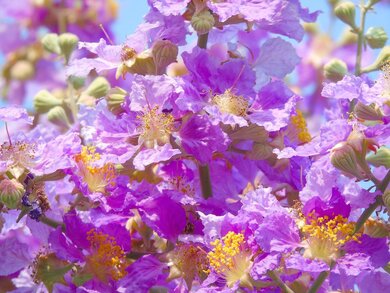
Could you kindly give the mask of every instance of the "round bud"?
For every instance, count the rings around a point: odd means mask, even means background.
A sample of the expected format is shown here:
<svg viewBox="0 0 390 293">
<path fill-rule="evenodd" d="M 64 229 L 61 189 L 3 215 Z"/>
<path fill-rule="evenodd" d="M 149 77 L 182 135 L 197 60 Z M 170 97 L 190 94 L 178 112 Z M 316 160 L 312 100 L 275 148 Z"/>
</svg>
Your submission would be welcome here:
<svg viewBox="0 0 390 293">
<path fill-rule="evenodd" d="M 206 9 L 202 11 L 193 15 L 191 20 L 191 24 L 195 31 L 200 35 L 208 33 L 213 27 L 215 23 L 215 21 L 214 17 L 210 11 Z"/>
<path fill-rule="evenodd" d="M 10 209 L 14 209 L 18 206 L 25 191 L 24 186 L 16 180 L 14 179 L 3 179 L 0 183 L 0 202 L 2 203 Z"/>
<path fill-rule="evenodd" d="M 57 98 L 49 92 L 46 90 L 41 90 L 35 95 L 34 100 L 34 106 L 35 110 L 39 113 L 45 113 L 47 112 L 54 107 L 59 106 L 63 103 Z"/>
<path fill-rule="evenodd" d="M 369 46 L 374 49 L 379 48 L 383 48 L 385 45 L 388 39 L 388 37 L 385 31 L 382 27 L 372 27 L 367 30 L 367 31 L 365 35 L 366 40 Z"/>
<path fill-rule="evenodd" d="M 92 82 L 88 87 L 85 92 L 87 95 L 92 96 L 96 98 L 100 98 L 106 96 L 108 93 L 110 89 L 110 85 L 106 78 L 102 77 L 97 77 L 97 78 L 92 81 Z"/>
<path fill-rule="evenodd" d="M 58 43 L 61 50 L 61 52 L 64 56 L 66 64 L 69 60 L 72 53 L 76 47 L 79 41 L 79 39 L 76 35 L 69 33 L 64 33 L 59 36 Z"/>
<path fill-rule="evenodd" d="M 353 2 L 347 1 L 339 4 L 335 7 L 334 12 L 335 14 L 340 20 L 349 25 L 353 28 L 356 28 L 355 20 L 356 10 L 355 5 Z"/>
<path fill-rule="evenodd" d="M 345 142 L 341 142 L 334 147 L 331 152 L 331 157 L 330 155 L 332 165 L 336 168 L 340 170 L 344 174 L 349 177 L 355 177 L 359 180 L 367 179 L 367 175 L 365 171 L 359 166 L 357 155 L 353 147 Z"/>
<path fill-rule="evenodd" d="M 383 166 L 387 168 L 388 170 L 390 167 L 390 149 L 384 146 L 382 146 L 382 147 L 378 149 L 376 153 L 368 156 L 366 159 L 367 161 L 376 167 Z"/>
<path fill-rule="evenodd" d="M 171 63 L 167 68 L 167 75 L 173 77 L 182 76 L 188 73 L 188 69 L 186 68 L 185 64 L 181 62 L 179 63 L 177 62 L 173 62 L 175 63 Z"/>
<path fill-rule="evenodd" d="M 127 94 L 127 92 L 121 88 L 119 87 L 114 87 L 110 92 L 106 98 L 108 107 L 109 110 L 116 115 L 117 115 L 123 112 L 122 105 Z"/>
<path fill-rule="evenodd" d="M 373 238 L 388 238 L 390 235 L 390 226 L 381 221 L 369 218 L 366 222 L 364 226 L 364 234 L 366 234 Z"/>
<path fill-rule="evenodd" d="M 176 61 L 176 60 L 178 53 L 178 47 L 170 41 L 168 40 L 158 40 L 153 44 L 152 53 L 153 58 L 158 71 L 158 72 L 163 73 L 168 65 Z"/>
<path fill-rule="evenodd" d="M 49 111 L 47 115 L 49 121 L 61 127 L 67 128 L 71 126 L 70 125 L 68 118 L 64 109 L 60 106 L 56 106 Z"/>
<path fill-rule="evenodd" d="M 358 102 L 355 107 L 354 110 L 356 117 L 362 120 L 371 121 L 381 121 L 384 116 L 381 110 L 378 106 L 374 104 L 370 105 L 366 105 L 360 102 Z"/>
<path fill-rule="evenodd" d="M 59 45 L 59 39 L 58 35 L 54 33 L 49 33 L 51 34 L 46 34 L 41 40 L 42 46 L 43 44 L 44 49 L 52 53 L 59 54 L 61 53 L 61 49 Z"/>
<path fill-rule="evenodd" d="M 29 80 L 33 77 L 35 73 L 35 69 L 32 63 L 26 60 L 18 60 L 12 67 L 10 71 L 10 75 L 12 79 L 23 81 Z"/>
<path fill-rule="evenodd" d="M 324 74 L 326 78 L 334 82 L 341 81 L 348 72 L 348 69 L 346 64 L 344 61 L 335 58 L 326 63 L 324 67 Z"/>
<path fill-rule="evenodd" d="M 380 69 L 386 63 L 390 61 L 390 46 L 386 46 L 384 47 L 383 47 L 376 60 L 373 65 L 375 68 Z"/>
</svg>

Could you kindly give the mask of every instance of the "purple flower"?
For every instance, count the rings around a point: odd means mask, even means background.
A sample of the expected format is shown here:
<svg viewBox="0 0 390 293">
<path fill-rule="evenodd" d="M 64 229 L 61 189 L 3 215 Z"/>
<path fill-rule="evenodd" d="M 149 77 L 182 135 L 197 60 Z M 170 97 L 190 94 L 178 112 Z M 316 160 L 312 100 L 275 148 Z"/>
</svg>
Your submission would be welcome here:
<svg viewBox="0 0 390 293">
<path fill-rule="evenodd" d="M 33 118 L 29 116 L 26 109 L 13 106 L 14 107 L 4 107 L 0 108 L 0 120 L 1 120 L 5 122 L 14 122 L 18 121 L 23 122 L 30 124 L 32 124 Z"/>
</svg>

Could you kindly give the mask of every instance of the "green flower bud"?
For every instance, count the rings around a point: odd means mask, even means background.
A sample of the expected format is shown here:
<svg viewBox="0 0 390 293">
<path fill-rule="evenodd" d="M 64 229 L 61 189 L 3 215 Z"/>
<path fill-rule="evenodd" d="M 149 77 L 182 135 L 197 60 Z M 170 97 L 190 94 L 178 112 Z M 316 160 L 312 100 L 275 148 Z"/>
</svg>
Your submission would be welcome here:
<svg viewBox="0 0 390 293">
<path fill-rule="evenodd" d="M 155 75 L 156 73 L 156 66 L 154 62 L 154 59 L 152 55 L 151 50 L 146 50 L 137 55 L 134 62 L 131 67 L 127 67 L 127 71 L 133 74 L 150 75 Z"/>
<path fill-rule="evenodd" d="M 46 90 L 41 90 L 35 95 L 34 100 L 34 106 L 35 110 L 39 113 L 45 113 L 49 111 L 51 109 L 57 106 L 61 106 L 62 102 L 57 98 L 49 92 Z"/>
<path fill-rule="evenodd" d="M 68 118 L 64 109 L 60 106 L 57 106 L 49 110 L 48 115 L 47 113 L 48 120 L 57 125 L 61 127 L 68 128 L 70 127 L 70 124 Z"/>
<path fill-rule="evenodd" d="M 11 78 L 16 80 L 25 81 L 30 79 L 34 76 L 35 72 L 35 70 L 34 65 L 30 62 L 26 60 L 19 60 L 11 67 L 10 72 L 10 76 Z"/>
<path fill-rule="evenodd" d="M 376 167 L 383 166 L 385 166 L 388 170 L 390 167 L 390 149 L 384 146 L 383 146 L 377 150 L 376 154 L 369 155 L 366 159 L 367 161 Z"/>
<path fill-rule="evenodd" d="M 353 28 L 356 28 L 355 20 L 356 12 L 355 4 L 353 2 L 347 1 L 339 4 L 335 7 L 334 12 L 335 14 L 340 20 L 349 25 Z"/>
<path fill-rule="evenodd" d="M 231 132 L 227 131 L 230 138 L 233 140 L 239 141 L 244 140 L 251 140 L 255 142 L 264 143 L 268 141 L 269 137 L 269 133 L 262 127 L 255 124 L 250 124 L 249 126 L 241 127 L 237 129 L 233 129 Z"/>
<path fill-rule="evenodd" d="M 390 46 L 386 46 L 384 47 L 383 47 L 376 60 L 373 65 L 376 69 L 380 69 L 386 63 L 390 61 Z"/>
<path fill-rule="evenodd" d="M 176 61 L 176 60 L 178 53 L 178 47 L 170 41 L 168 40 L 159 40 L 154 43 L 153 46 L 152 50 L 152 54 L 158 73 L 164 73 L 165 70 L 168 65 Z"/>
<path fill-rule="evenodd" d="M 337 5 L 338 3 L 339 5 L 340 0 L 328 0 L 328 3 L 333 7 Z"/>
<path fill-rule="evenodd" d="M 92 96 L 96 98 L 100 98 L 107 95 L 110 89 L 110 85 L 108 81 L 103 77 L 96 77 L 98 78 L 94 79 L 92 83 L 90 84 L 85 92 L 87 95 Z"/>
<path fill-rule="evenodd" d="M 334 82 L 336 82 L 342 80 L 343 78 L 348 72 L 347 66 L 345 62 L 336 58 L 331 60 L 324 66 L 324 74 L 326 78 Z"/>
<path fill-rule="evenodd" d="M 44 49 L 52 53 L 59 54 L 57 55 L 61 54 L 61 49 L 59 43 L 59 38 L 57 34 L 53 33 L 48 33 L 50 34 L 46 34 L 41 40 L 42 46 L 43 44 Z"/>
<path fill-rule="evenodd" d="M 389 225 L 386 224 L 381 221 L 369 218 L 366 222 L 364 226 L 364 234 L 366 234 L 373 238 L 386 238 L 390 236 L 390 229 Z"/>
<path fill-rule="evenodd" d="M 367 170 L 363 169 L 360 165 L 357 153 L 353 147 L 349 144 L 345 142 L 341 142 L 334 147 L 331 152 L 331 157 L 330 155 L 332 165 L 336 168 L 340 170 L 345 175 L 349 177 L 354 177 L 359 180 L 363 180 L 368 178 Z"/>
<path fill-rule="evenodd" d="M 123 112 L 122 105 L 127 94 L 127 92 L 121 88 L 119 87 L 114 87 L 116 88 L 112 89 L 106 98 L 108 107 L 109 110 L 116 115 L 117 115 Z"/>
<path fill-rule="evenodd" d="M 383 0 L 369 0 L 368 5 L 370 7 L 371 7 L 376 4 L 382 1 Z"/>
<path fill-rule="evenodd" d="M 74 76 L 70 76 L 68 79 L 69 83 L 77 90 L 83 87 L 85 83 L 85 78 Z"/>
<path fill-rule="evenodd" d="M 247 154 L 248 158 L 252 160 L 265 160 L 271 157 L 272 156 L 274 156 L 273 151 L 273 147 L 272 147 L 267 143 L 254 143 L 254 144 L 251 151 Z"/>
<path fill-rule="evenodd" d="M 0 183 L 0 202 L 2 203 L 10 209 L 14 209 L 18 206 L 25 191 L 24 186 L 16 180 L 14 179 L 3 179 Z"/>
<path fill-rule="evenodd" d="M 383 48 L 385 45 L 388 39 L 388 37 L 385 31 L 382 27 L 372 27 L 370 28 L 369 28 L 365 35 L 365 38 L 369 46 L 374 49 L 379 48 Z"/>
<path fill-rule="evenodd" d="M 213 27 L 215 23 L 215 21 L 214 17 L 210 11 L 206 9 L 194 15 L 193 15 L 191 20 L 191 24 L 195 31 L 200 35 L 208 33 Z"/>
<path fill-rule="evenodd" d="M 70 57 L 72 53 L 76 47 L 79 41 L 79 39 L 76 35 L 69 33 L 65 33 L 60 35 L 58 40 L 59 46 L 63 55 L 65 59 L 66 65 L 69 61 Z"/>
<path fill-rule="evenodd" d="M 356 117 L 362 120 L 369 121 L 381 121 L 384 116 L 382 111 L 381 110 L 376 104 L 366 105 L 360 102 L 358 102 L 355 107 L 354 110 Z"/>
</svg>

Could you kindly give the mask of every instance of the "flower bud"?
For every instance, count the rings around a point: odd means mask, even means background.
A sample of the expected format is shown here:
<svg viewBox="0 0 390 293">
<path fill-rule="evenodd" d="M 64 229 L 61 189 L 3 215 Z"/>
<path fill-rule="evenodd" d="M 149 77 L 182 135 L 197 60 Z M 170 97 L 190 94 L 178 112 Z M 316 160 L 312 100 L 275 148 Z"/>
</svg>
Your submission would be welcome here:
<svg viewBox="0 0 390 293">
<path fill-rule="evenodd" d="M 340 0 L 328 0 L 328 3 L 333 7 L 337 5 L 338 3 L 339 5 Z"/>
<path fill-rule="evenodd" d="M 127 94 L 127 92 L 121 88 L 120 87 L 116 87 L 112 89 L 106 98 L 106 99 L 108 106 L 109 111 L 110 111 L 116 115 L 117 115 L 123 112 L 122 105 Z"/>
<path fill-rule="evenodd" d="M 188 69 L 186 67 L 184 63 L 180 62 L 173 62 L 175 63 L 171 63 L 167 68 L 167 75 L 173 77 L 182 76 L 187 74 L 188 73 Z"/>
<path fill-rule="evenodd" d="M 69 83 L 77 90 L 83 87 L 85 83 L 85 78 L 74 76 L 73 75 L 68 78 Z"/>
<path fill-rule="evenodd" d="M 35 95 L 34 100 L 34 106 L 35 110 L 39 113 L 45 113 L 49 111 L 51 109 L 57 106 L 61 106 L 62 102 L 57 98 L 49 92 L 46 90 L 41 90 Z"/>
<path fill-rule="evenodd" d="M 364 234 L 366 234 L 373 238 L 388 238 L 390 235 L 390 226 L 380 221 L 371 218 L 366 221 L 366 222 L 364 226 Z"/>
<path fill-rule="evenodd" d="M 127 71 L 133 74 L 149 75 L 153 75 L 156 74 L 156 67 L 152 54 L 150 50 L 145 50 L 136 56 L 134 63 L 131 66 L 127 68 Z"/>
<path fill-rule="evenodd" d="M 52 53 L 59 54 L 57 55 L 61 54 L 61 49 L 59 43 L 59 38 L 57 34 L 53 33 L 48 33 L 50 34 L 46 34 L 41 40 L 42 46 L 43 44 L 44 49 Z"/>
<path fill-rule="evenodd" d="M 2 203 L 10 209 L 14 209 L 18 206 L 25 191 L 24 186 L 16 180 L 14 179 L 3 179 L 0 183 L 0 202 Z"/>
<path fill-rule="evenodd" d="M 326 78 L 334 82 L 336 82 L 342 80 L 343 78 L 348 72 L 347 66 L 345 62 L 339 59 L 333 58 L 335 59 L 330 60 L 324 67 L 324 74 Z"/>
<path fill-rule="evenodd" d="M 267 143 L 254 143 L 252 150 L 248 153 L 248 158 L 252 160 L 265 160 L 269 158 L 274 155 L 273 152 L 273 147 L 272 147 Z"/>
<path fill-rule="evenodd" d="M 376 167 L 383 166 L 387 168 L 388 170 L 390 167 L 390 149 L 384 146 L 382 146 L 382 147 L 378 149 L 376 153 L 371 155 L 366 158 L 367 161 Z"/>
<path fill-rule="evenodd" d="M 48 115 L 47 113 L 48 120 L 57 125 L 61 127 L 67 128 L 71 126 L 70 125 L 68 118 L 64 109 L 61 106 L 57 106 L 49 110 Z"/>
<path fill-rule="evenodd" d="M 355 114 L 358 119 L 370 121 L 381 121 L 384 116 L 382 111 L 381 110 L 376 104 L 366 105 L 360 102 L 358 102 L 355 107 L 354 110 Z"/>
<path fill-rule="evenodd" d="M 200 35 L 208 33 L 213 27 L 215 23 L 215 21 L 214 17 L 210 11 L 206 9 L 194 15 L 193 15 L 191 20 L 191 24 L 195 31 Z"/>
<path fill-rule="evenodd" d="M 332 149 L 330 158 L 333 166 L 341 171 L 348 177 L 355 177 L 359 180 L 367 179 L 368 175 L 366 171 L 360 165 L 358 161 L 357 153 L 352 146 L 345 142 L 341 142 Z"/>
<path fill-rule="evenodd" d="M 374 49 L 379 48 L 383 48 L 385 45 L 388 39 L 388 37 L 385 31 L 382 27 L 372 27 L 370 28 L 369 28 L 365 35 L 366 40 L 369 46 Z"/>
<path fill-rule="evenodd" d="M 390 61 L 390 46 L 386 46 L 384 47 L 383 47 L 376 60 L 373 65 L 376 69 L 380 69 L 384 64 Z"/>
<path fill-rule="evenodd" d="M 79 41 L 79 39 L 76 35 L 69 33 L 64 33 L 60 35 L 58 41 L 61 52 L 64 56 L 66 64 L 67 64 L 69 60 L 72 53 L 76 47 Z"/>
<path fill-rule="evenodd" d="M 160 40 L 156 42 L 155 42 L 152 49 L 152 55 L 156 66 L 159 73 L 163 73 L 168 65 L 176 61 L 176 60 L 178 53 L 178 47 L 170 41 L 168 40 Z"/>
<path fill-rule="evenodd" d="M 96 77 L 98 78 L 94 79 L 92 83 L 90 84 L 85 92 L 87 95 L 95 97 L 97 99 L 107 95 L 110 89 L 110 85 L 108 81 L 103 77 Z"/>
<path fill-rule="evenodd" d="M 347 1 L 339 4 L 335 7 L 334 12 L 335 14 L 340 20 L 349 25 L 353 28 L 356 28 L 355 20 L 356 10 L 355 5 L 353 2 Z"/>
<path fill-rule="evenodd" d="M 25 81 L 30 79 L 34 76 L 35 72 L 35 70 L 34 65 L 30 62 L 26 60 L 19 60 L 11 67 L 10 74 L 11 78 L 16 80 Z"/>
</svg>

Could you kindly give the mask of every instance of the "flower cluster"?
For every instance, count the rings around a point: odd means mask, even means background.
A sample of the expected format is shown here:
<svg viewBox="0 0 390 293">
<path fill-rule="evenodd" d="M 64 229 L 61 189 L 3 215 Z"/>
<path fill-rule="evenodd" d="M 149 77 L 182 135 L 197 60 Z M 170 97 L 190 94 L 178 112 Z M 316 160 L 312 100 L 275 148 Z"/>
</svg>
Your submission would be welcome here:
<svg viewBox="0 0 390 293">
<path fill-rule="evenodd" d="M 123 43 L 115 43 L 109 26 L 116 16 L 117 4 L 114 0 L 84 1 L 46 1 L 24 0 L 20 2 L 4 1 L 1 14 L 8 21 L 0 32 L 7 40 L 0 48 L 5 55 L 2 73 L 2 89 L 10 104 L 0 109 L 0 119 L 4 125 L 0 150 L 0 286 L 6 292 L 356 292 L 387 292 L 390 287 L 389 213 L 390 203 L 390 47 L 385 46 L 388 36 L 383 28 L 365 28 L 365 15 L 376 8 L 379 1 L 367 0 L 360 5 L 361 25 L 355 19 L 357 7 L 351 2 L 329 1 L 334 15 L 348 26 L 350 33 L 337 43 L 314 26 L 320 11 L 310 11 L 297 0 L 223 0 L 148 0 L 149 11 L 140 25 Z M 33 101 L 28 99 L 31 88 L 35 90 Z M 373 49 L 382 49 L 375 60 Z"/>
</svg>

